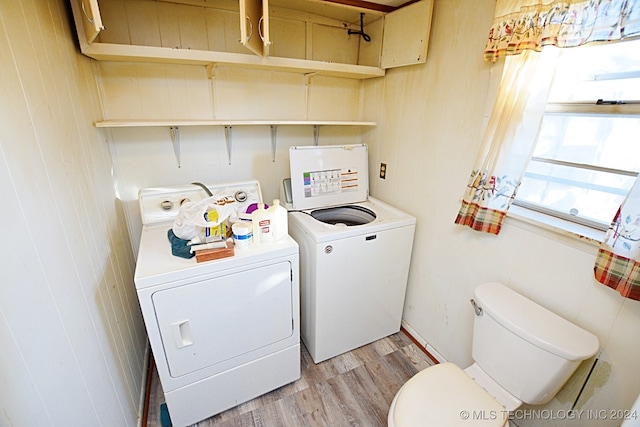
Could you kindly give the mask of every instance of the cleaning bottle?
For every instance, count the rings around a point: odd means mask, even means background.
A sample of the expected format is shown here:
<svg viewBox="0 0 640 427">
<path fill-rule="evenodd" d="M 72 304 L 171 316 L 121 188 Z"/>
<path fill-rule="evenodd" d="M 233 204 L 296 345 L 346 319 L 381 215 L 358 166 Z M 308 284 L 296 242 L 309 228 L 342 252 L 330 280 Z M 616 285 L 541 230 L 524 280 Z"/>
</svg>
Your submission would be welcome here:
<svg viewBox="0 0 640 427">
<path fill-rule="evenodd" d="M 285 238 L 288 234 L 288 214 L 286 209 L 280 204 L 280 199 L 274 199 L 272 206 L 267 209 L 271 214 L 273 219 L 274 227 L 274 232 L 273 241 L 275 242 L 280 241 Z"/>
<path fill-rule="evenodd" d="M 251 213 L 253 232 L 253 236 L 254 244 L 263 244 L 272 243 L 274 240 L 273 218 L 272 213 L 265 208 L 263 203 L 259 203 L 257 209 Z"/>
</svg>

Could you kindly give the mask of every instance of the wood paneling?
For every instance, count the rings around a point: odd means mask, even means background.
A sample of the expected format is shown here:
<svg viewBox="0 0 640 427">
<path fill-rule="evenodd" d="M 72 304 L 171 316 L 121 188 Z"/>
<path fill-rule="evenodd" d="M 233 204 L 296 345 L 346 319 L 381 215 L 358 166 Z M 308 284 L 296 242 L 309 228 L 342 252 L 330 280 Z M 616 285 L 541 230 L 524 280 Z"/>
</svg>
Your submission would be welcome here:
<svg viewBox="0 0 640 427">
<path fill-rule="evenodd" d="M 133 287 L 133 260 L 122 210 L 114 190 L 110 148 L 91 123 L 102 116 L 91 61 L 76 51 L 75 34 L 65 0 L 47 1 L 25 0 L 3 4 L 0 11 L 0 196 L 3 202 L 3 238 L 7 239 L 0 250 L 1 285 L 0 290 L 0 375 L 3 385 L 0 389 L 0 425 L 30 426 L 45 425 L 104 425 L 135 426 L 144 368 L 145 333 Z"/>
</svg>

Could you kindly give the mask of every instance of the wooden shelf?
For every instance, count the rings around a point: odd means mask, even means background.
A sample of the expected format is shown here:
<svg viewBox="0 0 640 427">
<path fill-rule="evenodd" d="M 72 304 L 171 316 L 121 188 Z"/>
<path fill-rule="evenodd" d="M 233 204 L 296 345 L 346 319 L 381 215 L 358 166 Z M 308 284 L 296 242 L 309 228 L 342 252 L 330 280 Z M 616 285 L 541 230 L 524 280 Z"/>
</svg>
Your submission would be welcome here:
<svg viewBox="0 0 640 427">
<path fill-rule="evenodd" d="M 91 44 L 81 43 L 82 53 L 97 60 L 133 62 L 170 63 L 194 65 L 207 65 L 216 64 L 248 68 L 322 75 L 358 79 L 381 77 L 385 76 L 385 70 L 377 67 L 278 57 L 260 57 L 256 55 L 173 48 L 101 43 L 95 43 Z"/>
<path fill-rule="evenodd" d="M 116 120 L 105 120 L 96 122 L 94 127 L 103 128 L 132 127 L 171 127 L 194 126 L 288 126 L 294 125 L 321 126 L 376 126 L 376 122 L 360 121 L 325 121 L 303 120 L 140 120 L 118 119 Z"/>
</svg>

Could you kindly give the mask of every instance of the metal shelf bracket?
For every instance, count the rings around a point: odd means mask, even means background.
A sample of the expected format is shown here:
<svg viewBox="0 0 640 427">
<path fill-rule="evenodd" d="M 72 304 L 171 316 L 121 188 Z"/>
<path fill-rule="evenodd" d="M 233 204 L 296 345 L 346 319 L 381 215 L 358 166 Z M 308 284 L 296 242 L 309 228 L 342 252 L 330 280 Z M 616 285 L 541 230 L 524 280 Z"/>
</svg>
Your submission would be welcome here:
<svg viewBox="0 0 640 427">
<path fill-rule="evenodd" d="M 231 165 L 232 151 L 232 126 L 228 125 L 227 125 L 223 128 L 225 128 L 225 136 L 226 146 L 228 158 L 228 164 Z"/>
<path fill-rule="evenodd" d="M 170 126 L 170 131 L 172 142 L 174 147 L 174 151 L 176 158 L 179 169 L 181 166 L 181 155 L 180 138 L 179 127 L 177 126 Z"/>
<path fill-rule="evenodd" d="M 271 140 L 272 158 L 272 162 L 276 162 L 276 156 L 277 136 L 277 126 L 275 125 L 270 125 L 271 135 Z"/>
</svg>

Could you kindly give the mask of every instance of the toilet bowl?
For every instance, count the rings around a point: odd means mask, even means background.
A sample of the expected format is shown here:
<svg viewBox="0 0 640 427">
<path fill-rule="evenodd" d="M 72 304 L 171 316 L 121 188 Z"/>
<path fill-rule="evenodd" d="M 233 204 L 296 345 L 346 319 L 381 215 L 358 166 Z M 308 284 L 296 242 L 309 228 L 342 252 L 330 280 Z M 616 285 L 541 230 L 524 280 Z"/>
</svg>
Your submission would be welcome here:
<svg viewBox="0 0 640 427">
<path fill-rule="evenodd" d="M 448 427 L 465 426 L 501 427 L 508 424 L 509 414 L 524 402 L 533 405 L 544 404 L 551 400 L 583 360 L 590 358 L 598 351 L 599 343 L 595 336 L 499 283 L 493 282 L 478 286 L 471 301 L 476 311 L 473 330 L 472 356 L 474 363 L 464 370 L 452 363 L 441 363 L 422 370 L 406 382 L 395 395 L 389 411 L 388 422 L 389 427 Z"/>
<path fill-rule="evenodd" d="M 476 425 L 486 427 L 502 427 L 508 419 L 508 413 L 503 405 L 499 402 L 477 383 L 463 370 L 453 363 L 442 363 L 423 370 L 417 374 L 404 384 L 395 397 L 391 405 L 388 422 L 389 427 L 412 426 L 451 427 Z"/>
</svg>

